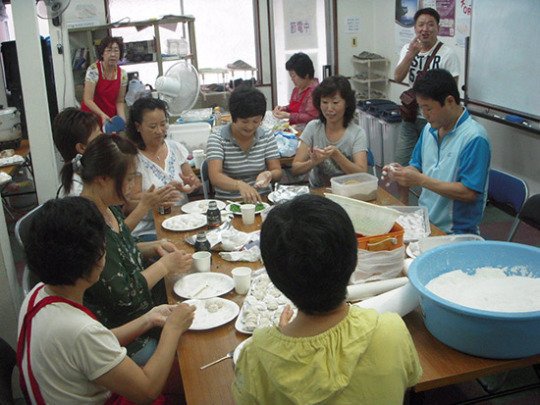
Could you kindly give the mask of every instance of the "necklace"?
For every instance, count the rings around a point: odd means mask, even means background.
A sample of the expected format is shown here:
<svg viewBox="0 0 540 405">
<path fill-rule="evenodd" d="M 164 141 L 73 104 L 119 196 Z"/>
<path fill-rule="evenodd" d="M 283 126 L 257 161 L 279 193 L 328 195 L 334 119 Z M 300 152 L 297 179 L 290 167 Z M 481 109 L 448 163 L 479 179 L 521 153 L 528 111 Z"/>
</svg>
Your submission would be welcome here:
<svg viewBox="0 0 540 405">
<path fill-rule="evenodd" d="M 156 161 L 161 162 L 162 158 L 160 155 L 163 148 L 164 143 L 162 143 L 158 148 L 156 152 L 151 155 L 150 154 L 147 150 L 146 153 L 151 160 L 155 160 Z"/>
</svg>

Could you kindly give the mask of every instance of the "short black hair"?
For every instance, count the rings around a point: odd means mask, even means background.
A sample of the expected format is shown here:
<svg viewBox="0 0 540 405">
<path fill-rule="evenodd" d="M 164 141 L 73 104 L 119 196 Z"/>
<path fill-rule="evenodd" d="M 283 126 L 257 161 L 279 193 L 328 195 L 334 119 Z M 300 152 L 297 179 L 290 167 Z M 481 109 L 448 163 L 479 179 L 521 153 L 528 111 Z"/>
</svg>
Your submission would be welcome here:
<svg viewBox="0 0 540 405">
<path fill-rule="evenodd" d="M 125 200 L 123 189 L 123 183 L 130 165 L 136 165 L 135 158 L 138 152 L 137 148 L 133 142 L 126 138 L 115 134 L 111 135 L 100 135 L 89 143 L 80 161 L 81 166 L 78 171 L 84 184 L 89 183 L 97 177 L 104 176 L 114 179 L 115 183 L 115 189 L 119 197 Z M 63 167 L 61 172 L 62 178 L 62 185 L 67 194 L 71 190 L 74 165 L 72 162 L 66 162 Z"/>
<path fill-rule="evenodd" d="M 287 62 L 285 66 L 287 71 L 293 71 L 300 77 L 305 79 L 307 77 L 311 79 L 314 77 L 314 65 L 309 56 L 304 53 L 300 52 L 292 55 Z"/>
<path fill-rule="evenodd" d="M 355 269 L 357 261 L 357 240 L 351 220 L 343 208 L 334 202 L 321 196 L 306 194 L 274 207 L 269 213 L 262 226 L 260 243 L 262 258 L 271 281 L 281 291 L 303 312 L 309 314 L 322 314 L 337 308 L 346 298 L 347 285 L 351 275 Z"/>
<path fill-rule="evenodd" d="M 435 100 L 442 106 L 448 96 L 452 96 L 455 100 L 456 104 L 460 104 L 460 97 L 458 87 L 454 77 L 447 70 L 441 69 L 434 69 L 432 70 L 428 70 L 423 77 L 418 77 L 413 85 L 413 89 L 418 96 Z"/>
<path fill-rule="evenodd" d="M 440 15 L 435 9 L 427 7 L 429 8 L 424 8 L 417 11 L 414 16 L 414 23 L 416 24 L 418 18 L 422 15 L 428 15 L 433 16 L 436 21 L 438 25 L 440 22 Z"/>
<path fill-rule="evenodd" d="M 241 85 L 233 91 L 229 100 L 229 113 L 230 111 L 232 121 L 235 122 L 239 118 L 249 118 L 259 116 L 264 117 L 267 105 L 265 96 L 261 91 L 253 87 Z"/>
<path fill-rule="evenodd" d="M 318 111 L 321 122 L 326 123 L 326 119 L 323 114 L 320 106 L 322 97 L 329 97 L 338 94 L 345 100 L 346 106 L 343 121 L 344 127 L 347 127 L 352 120 L 354 116 L 356 105 L 355 93 L 352 89 L 349 81 L 346 77 L 339 75 L 327 77 L 315 89 L 312 94 L 313 104 Z"/>
<path fill-rule="evenodd" d="M 124 56 L 124 47 L 123 38 L 121 37 L 114 37 L 108 36 L 104 38 L 103 38 L 98 46 L 98 55 L 100 60 L 103 60 L 103 54 L 106 48 L 115 43 L 118 45 L 120 52 L 119 59 L 122 59 Z"/>
<path fill-rule="evenodd" d="M 105 239 L 106 225 L 103 217 L 93 202 L 85 198 L 79 197 L 65 197 L 67 198 L 49 200 L 33 214 L 24 247 L 28 268 L 34 273 L 46 284 L 57 285 L 74 285 L 77 279 L 88 276 L 96 264 L 105 252 Z"/>
<path fill-rule="evenodd" d="M 136 144 L 139 149 L 145 150 L 146 146 L 140 133 L 137 129 L 137 124 L 142 124 L 144 113 L 147 111 L 153 111 L 157 109 L 162 110 L 164 113 L 167 120 L 169 116 L 167 108 L 167 104 L 165 101 L 151 97 L 144 97 L 136 100 L 129 110 L 129 118 L 126 131 L 128 138 Z"/>
</svg>

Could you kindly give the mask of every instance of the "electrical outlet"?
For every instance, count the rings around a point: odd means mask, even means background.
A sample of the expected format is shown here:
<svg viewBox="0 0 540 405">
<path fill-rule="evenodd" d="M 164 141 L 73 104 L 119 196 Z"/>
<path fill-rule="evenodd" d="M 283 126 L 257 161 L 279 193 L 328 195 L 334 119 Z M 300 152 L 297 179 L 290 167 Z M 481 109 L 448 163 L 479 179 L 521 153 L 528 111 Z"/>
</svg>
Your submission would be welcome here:
<svg viewBox="0 0 540 405">
<path fill-rule="evenodd" d="M 357 47 L 357 37 L 352 37 L 352 44 L 351 42 L 352 47 Z"/>
</svg>

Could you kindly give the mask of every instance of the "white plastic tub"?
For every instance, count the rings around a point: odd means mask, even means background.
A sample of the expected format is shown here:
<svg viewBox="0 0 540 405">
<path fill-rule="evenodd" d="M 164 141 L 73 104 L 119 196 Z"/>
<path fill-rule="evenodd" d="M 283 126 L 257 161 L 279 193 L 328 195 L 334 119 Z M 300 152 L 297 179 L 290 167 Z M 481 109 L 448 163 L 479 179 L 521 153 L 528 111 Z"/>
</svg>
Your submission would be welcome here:
<svg viewBox="0 0 540 405">
<path fill-rule="evenodd" d="M 333 194 L 340 195 L 364 201 L 368 201 L 376 199 L 377 195 L 377 189 L 378 181 L 377 177 L 367 173 L 356 173 L 354 174 L 339 176 L 331 178 L 331 186 Z"/>
</svg>

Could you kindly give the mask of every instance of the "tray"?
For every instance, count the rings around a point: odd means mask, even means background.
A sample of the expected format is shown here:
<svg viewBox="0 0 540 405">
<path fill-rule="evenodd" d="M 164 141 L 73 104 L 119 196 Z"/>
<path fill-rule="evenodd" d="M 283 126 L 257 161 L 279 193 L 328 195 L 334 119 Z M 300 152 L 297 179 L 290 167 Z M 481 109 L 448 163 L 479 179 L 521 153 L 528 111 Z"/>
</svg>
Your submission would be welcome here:
<svg viewBox="0 0 540 405">
<path fill-rule="evenodd" d="M 236 330 L 245 334 L 252 334 L 255 329 L 277 325 L 281 314 L 286 305 L 290 305 L 293 310 L 295 309 L 291 302 L 276 288 L 270 280 L 265 272 L 260 275 L 252 279 L 251 286 L 235 323 Z M 252 319 L 249 321 L 248 315 Z"/>
</svg>

